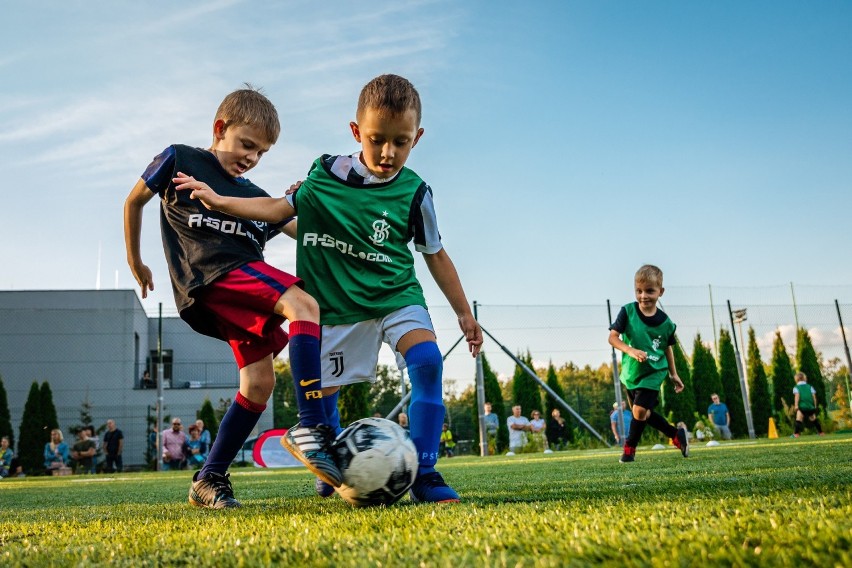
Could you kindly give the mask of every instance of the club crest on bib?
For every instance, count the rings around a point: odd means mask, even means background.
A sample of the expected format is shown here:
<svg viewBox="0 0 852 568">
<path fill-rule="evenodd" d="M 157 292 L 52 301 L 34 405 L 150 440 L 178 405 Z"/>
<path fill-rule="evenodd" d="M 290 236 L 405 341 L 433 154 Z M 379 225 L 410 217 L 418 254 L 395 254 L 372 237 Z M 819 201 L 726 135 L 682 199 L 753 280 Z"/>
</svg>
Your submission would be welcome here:
<svg viewBox="0 0 852 568">
<path fill-rule="evenodd" d="M 660 348 L 661 341 L 659 337 L 658 338 L 654 338 L 652 342 L 652 346 L 655 351 L 659 350 Z"/>
<path fill-rule="evenodd" d="M 377 246 L 383 246 L 385 240 L 389 239 L 390 226 L 385 219 L 376 219 L 372 224 L 373 234 L 369 238 L 372 243 Z"/>
</svg>

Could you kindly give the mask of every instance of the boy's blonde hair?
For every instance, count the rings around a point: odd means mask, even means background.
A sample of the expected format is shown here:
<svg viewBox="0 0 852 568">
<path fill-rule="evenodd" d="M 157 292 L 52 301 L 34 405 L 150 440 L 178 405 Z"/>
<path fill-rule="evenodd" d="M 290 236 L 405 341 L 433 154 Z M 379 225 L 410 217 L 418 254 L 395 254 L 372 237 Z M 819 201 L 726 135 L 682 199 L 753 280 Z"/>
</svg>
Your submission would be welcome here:
<svg viewBox="0 0 852 568">
<path fill-rule="evenodd" d="M 225 97 L 219 106 L 214 120 L 223 119 L 227 127 L 232 126 L 249 126 L 259 128 L 263 133 L 269 143 L 274 145 L 280 133 L 280 125 L 277 110 L 271 102 L 261 91 L 247 82 L 245 88 L 234 91 Z"/>
<path fill-rule="evenodd" d="M 801 372 L 797 372 L 794 377 L 794 379 L 798 382 L 803 381 L 807 382 L 807 377 L 805 373 Z"/>
<path fill-rule="evenodd" d="M 374 78 L 363 87 L 359 97 L 356 113 L 356 119 L 360 121 L 366 108 L 372 108 L 393 116 L 401 115 L 411 108 L 415 111 L 418 128 L 422 117 L 422 108 L 419 94 L 411 82 L 401 76 L 390 74 L 386 74 Z"/>
<path fill-rule="evenodd" d="M 663 283 L 663 273 L 661 269 L 653 265 L 647 264 L 639 268 L 636 273 L 634 278 L 635 282 L 638 282 L 652 284 L 662 287 Z"/>
</svg>

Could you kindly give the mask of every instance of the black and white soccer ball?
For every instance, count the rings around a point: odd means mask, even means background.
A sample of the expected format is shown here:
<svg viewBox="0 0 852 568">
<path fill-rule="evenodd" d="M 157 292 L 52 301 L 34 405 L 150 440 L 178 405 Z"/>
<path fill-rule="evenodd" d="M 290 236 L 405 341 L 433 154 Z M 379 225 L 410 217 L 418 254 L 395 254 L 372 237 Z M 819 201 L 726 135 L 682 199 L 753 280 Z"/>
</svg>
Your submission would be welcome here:
<svg viewBox="0 0 852 568">
<path fill-rule="evenodd" d="M 399 500 L 413 484 L 418 469 L 417 450 L 408 433 L 396 423 L 385 419 L 372 417 L 355 421 L 338 435 L 332 448 L 343 476 L 343 483 L 337 490 L 343 499 L 356 507 L 389 506 Z"/>
</svg>

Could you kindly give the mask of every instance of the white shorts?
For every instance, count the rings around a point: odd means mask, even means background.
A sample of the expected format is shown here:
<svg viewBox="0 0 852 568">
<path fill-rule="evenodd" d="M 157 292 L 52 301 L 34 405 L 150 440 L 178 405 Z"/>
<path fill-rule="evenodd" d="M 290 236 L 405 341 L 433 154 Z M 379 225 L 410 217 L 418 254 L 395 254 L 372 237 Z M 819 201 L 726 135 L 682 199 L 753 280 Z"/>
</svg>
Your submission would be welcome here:
<svg viewBox="0 0 852 568">
<path fill-rule="evenodd" d="M 396 355 L 397 365 L 400 370 L 405 369 L 405 361 L 395 349 L 399 341 L 406 333 L 414 330 L 423 329 L 435 332 L 428 312 L 424 307 L 414 305 L 401 308 L 381 318 L 348 324 L 322 326 L 322 387 L 331 387 L 368 381 L 373 384 L 376 380 L 376 372 L 380 348 L 383 342 L 389 345 Z"/>
</svg>

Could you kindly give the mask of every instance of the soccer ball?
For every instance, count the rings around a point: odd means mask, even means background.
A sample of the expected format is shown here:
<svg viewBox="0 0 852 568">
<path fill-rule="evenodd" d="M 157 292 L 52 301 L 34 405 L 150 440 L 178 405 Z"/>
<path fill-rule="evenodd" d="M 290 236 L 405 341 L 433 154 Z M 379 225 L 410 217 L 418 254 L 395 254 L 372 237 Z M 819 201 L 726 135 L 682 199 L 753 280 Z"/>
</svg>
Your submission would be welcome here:
<svg viewBox="0 0 852 568">
<path fill-rule="evenodd" d="M 391 505 L 400 499 L 413 484 L 418 468 L 417 451 L 407 432 L 395 422 L 380 418 L 366 418 L 354 422 L 339 434 L 333 444 L 332 448 L 343 476 L 343 482 L 337 491 L 344 500 L 357 507 Z"/>
</svg>

